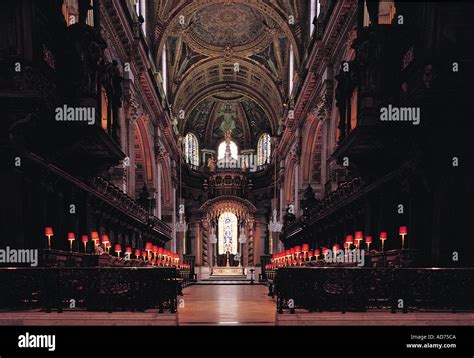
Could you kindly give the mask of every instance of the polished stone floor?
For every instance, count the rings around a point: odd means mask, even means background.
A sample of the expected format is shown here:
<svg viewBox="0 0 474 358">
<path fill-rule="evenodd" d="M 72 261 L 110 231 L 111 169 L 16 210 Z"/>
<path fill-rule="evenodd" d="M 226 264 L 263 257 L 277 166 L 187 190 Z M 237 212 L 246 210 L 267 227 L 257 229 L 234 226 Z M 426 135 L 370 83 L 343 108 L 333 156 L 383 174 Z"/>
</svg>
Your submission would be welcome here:
<svg viewBox="0 0 474 358">
<path fill-rule="evenodd" d="M 195 285 L 184 289 L 184 296 L 180 298 L 178 314 L 179 325 L 275 325 L 276 310 L 275 303 L 271 298 L 267 296 L 268 290 L 267 286 L 257 285 L 228 285 L 219 284 L 215 285 Z"/>
</svg>

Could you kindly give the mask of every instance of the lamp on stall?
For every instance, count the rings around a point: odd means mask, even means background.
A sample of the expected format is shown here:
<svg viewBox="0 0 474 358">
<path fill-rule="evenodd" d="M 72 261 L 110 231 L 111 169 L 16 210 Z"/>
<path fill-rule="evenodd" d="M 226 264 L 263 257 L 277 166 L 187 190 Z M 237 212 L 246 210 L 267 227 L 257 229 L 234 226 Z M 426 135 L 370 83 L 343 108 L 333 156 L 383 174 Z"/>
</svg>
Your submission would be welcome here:
<svg viewBox="0 0 474 358">
<path fill-rule="evenodd" d="M 163 266 L 168 266 L 168 251 L 164 249 L 163 251 L 163 255 L 162 255 L 164 262 L 163 261 Z"/>
<path fill-rule="evenodd" d="M 299 259 L 299 256 L 301 252 L 301 246 L 296 246 L 294 249 L 295 255 L 296 253 L 296 258 Z"/>
<path fill-rule="evenodd" d="M 306 257 L 309 250 L 309 244 L 304 244 L 302 245 L 302 249 L 304 260 L 305 261 L 306 261 Z"/>
<path fill-rule="evenodd" d="M 382 242 L 382 251 L 384 251 L 384 243 L 386 239 L 387 241 L 387 232 L 381 232 L 380 235 L 380 239 Z"/>
<path fill-rule="evenodd" d="M 285 250 L 286 262 L 287 266 L 288 265 L 290 264 L 291 256 L 291 250 Z"/>
<path fill-rule="evenodd" d="M 355 234 L 355 238 L 357 249 L 360 249 L 360 241 L 364 240 L 363 239 L 363 235 L 362 231 L 356 231 Z"/>
<path fill-rule="evenodd" d="M 329 250 L 327 247 L 323 247 L 321 251 L 324 258 L 325 257 L 326 257 L 327 254 Z"/>
<path fill-rule="evenodd" d="M 402 236 L 402 251 L 404 248 L 404 239 L 406 234 L 407 236 L 407 227 L 405 226 L 401 226 L 399 229 L 399 235 Z"/>
<path fill-rule="evenodd" d="M 130 259 L 132 252 L 132 248 L 128 246 L 127 248 L 126 246 L 125 252 L 126 257 L 127 255 L 127 260 L 131 260 Z"/>
<path fill-rule="evenodd" d="M 308 251 L 307 256 L 308 254 L 308 259 L 310 262 L 313 256 L 313 251 L 309 250 L 311 251 Z"/>
<path fill-rule="evenodd" d="M 51 243 L 50 240 L 51 236 L 54 236 L 52 227 L 46 227 L 45 230 L 45 236 L 47 236 L 48 240 L 48 248 L 50 251 L 51 247 Z"/>
<path fill-rule="evenodd" d="M 88 241 L 88 236 L 86 235 L 82 235 L 82 242 L 84 245 L 84 253 L 88 252 L 87 251 L 87 244 L 89 240 Z"/>
<path fill-rule="evenodd" d="M 162 264 L 163 248 L 159 247 L 157 252 L 158 256 L 158 264 L 160 265 Z"/>
<path fill-rule="evenodd" d="M 91 231 L 91 239 L 94 243 L 94 251 L 96 251 L 99 244 L 98 245 L 99 239 L 99 235 L 97 231 L 93 231 L 92 233 Z"/>
<path fill-rule="evenodd" d="M 157 245 L 153 245 L 152 249 L 154 261 L 156 261 L 157 257 L 158 247 Z"/>
<path fill-rule="evenodd" d="M 109 243 L 109 239 L 108 235 L 104 234 L 103 236 L 102 234 L 101 241 L 102 245 L 104 245 L 104 250 L 107 251 L 107 244 Z"/>
<path fill-rule="evenodd" d="M 317 261 L 320 255 L 320 251 L 321 250 L 317 249 L 315 251 L 314 249 L 314 254 L 316 258 L 316 262 Z"/>
<path fill-rule="evenodd" d="M 295 252 L 295 248 L 293 247 L 294 248 L 290 248 L 291 261 L 292 260 L 294 260 Z"/>
<path fill-rule="evenodd" d="M 365 241 L 367 246 L 367 250 L 369 254 L 370 252 L 370 245 L 372 242 L 372 238 L 371 236 L 367 236 Z"/>
<path fill-rule="evenodd" d="M 135 249 L 134 254 L 135 255 L 137 260 L 139 259 L 141 253 L 140 249 Z"/>
<path fill-rule="evenodd" d="M 148 261 L 150 258 L 150 252 L 151 252 L 153 247 L 152 243 L 148 242 L 147 242 L 145 246 L 145 249 L 147 253 Z"/>
<path fill-rule="evenodd" d="M 346 245 L 348 250 L 350 250 L 351 245 L 353 242 L 353 236 L 351 235 L 347 235 L 346 238 L 345 245 Z"/>
<path fill-rule="evenodd" d="M 72 252 L 72 248 L 73 242 L 75 239 L 75 234 L 73 232 L 69 232 L 71 233 L 68 233 L 68 239 L 70 243 L 70 252 Z"/>
<path fill-rule="evenodd" d="M 117 255 L 117 257 L 120 257 L 120 253 L 122 252 L 122 248 L 120 244 L 116 244 L 114 250 Z"/>
<path fill-rule="evenodd" d="M 143 259 L 143 261 L 146 261 L 147 253 L 144 249 L 141 253 L 141 255 Z"/>
<path fill-rule="evenodd" d="M 111 254 L 110 253 L 111 247 L 112 246 L 111 242 L 108 242 L 106 245 L 106 249 L 107 253 Z"/>
</svg>

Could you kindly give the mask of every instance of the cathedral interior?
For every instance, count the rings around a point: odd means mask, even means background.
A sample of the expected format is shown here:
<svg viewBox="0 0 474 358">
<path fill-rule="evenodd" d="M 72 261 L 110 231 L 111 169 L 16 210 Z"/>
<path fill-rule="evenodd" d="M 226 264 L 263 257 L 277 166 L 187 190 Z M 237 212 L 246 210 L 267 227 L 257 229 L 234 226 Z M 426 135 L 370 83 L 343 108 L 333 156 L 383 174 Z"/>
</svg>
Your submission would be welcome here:
<svg viewBox="0 0 474 358">
<path fill-rule="evenodd" d="M 12 292 L 0 300 L 0 308 L 68 309 L 67 292 L 74 292 L 75 305 L 104 311 L 137 305 L 144 309 L 155 308 L 152 297 L 160 297 L 158 310 L 170 315 L 190 310 L 199 294 L 191 290 L 210 289 L 213 295 L 240 296 L 236 290 L 263 289 L 261 304 L 269 305 L 269 322 L 282 322 L 296 311 L 369 310 L 374 307 L 393 310 L 442 309 L 474 310 L 474 239 L 470 225 L 474 212 L 473 108 L 472 104 L 474 9 L 471 3 L 344 0 L 10 0 L 0 1 L 0 166 L 1 170 L 0 235 L 0 289 Z M 104 282 L 114 282 L 95 295 L 85 286 L 104 287 Z M 104 289 L 113 297 L 106 308 L 101 298 Z M 394 291 L 408 303 L 396 308 Z M 447 300 L 444 293 L 455 286 L 458 293 Z M 451 325 L 469 322 L 459 314 Z M 189 305 L 180 309 L 182 291 Z M 339 282 L 339 288 L 328 288 L 328 282 Z M 124 282 L 133 290 L 116 289 Z"/>
</svg>

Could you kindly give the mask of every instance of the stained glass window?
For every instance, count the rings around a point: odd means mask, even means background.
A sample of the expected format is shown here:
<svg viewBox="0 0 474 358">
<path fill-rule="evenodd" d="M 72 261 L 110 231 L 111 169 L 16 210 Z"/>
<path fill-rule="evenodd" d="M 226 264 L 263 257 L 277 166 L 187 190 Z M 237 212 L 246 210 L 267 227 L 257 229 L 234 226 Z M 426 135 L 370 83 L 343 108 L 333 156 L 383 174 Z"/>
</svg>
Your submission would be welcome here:
<svg viewBox="0 0 474 358">
<path fill-rule="evenodd" d="M 268 164 L 270 163 L 271 149 L 271 138 L 269 134 L 267 133 L 263 133 L 260 137 L 257 144 L 257 165 L 259 166 L 263 165 Z"/>
<path fill-rule="evenodd" d="M 199 166 L 199 146 L 197 138 L 193 133 L 189 133 L 185 136 L 184 141 L 184 149 L 185 159 L 187 163 L 192 165 L 195 166 Z"/>
<path fill-rule="evenodd" d="M 238 222 L 236 215 L 231 212 L 225 212 L 219 216 L 218 225 L 218 252 L 220 255 L 224 254 L 228 251 L 232 254 L 236 254 L 238 242 L 237 237 L 237 230 Z"/>
</svg>

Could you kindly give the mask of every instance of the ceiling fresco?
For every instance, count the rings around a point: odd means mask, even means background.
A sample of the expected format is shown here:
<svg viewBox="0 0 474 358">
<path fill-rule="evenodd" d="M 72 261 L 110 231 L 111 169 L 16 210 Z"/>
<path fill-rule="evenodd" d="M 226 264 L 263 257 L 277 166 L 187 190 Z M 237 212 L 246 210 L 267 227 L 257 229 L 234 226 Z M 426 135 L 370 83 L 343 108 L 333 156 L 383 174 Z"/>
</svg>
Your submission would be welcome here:
<svg viewBox="0 0 474 358">
<path fill-rule="evenodd" d="M 224 137 L 219 130 L 219 118 L 217 114 L 226 103 L 231 105 L 238 119 L 233 135 L 241 146 L 254 146 L 261 132 L 266 131 L 275 134 L 281 121 L 287 96 L 290 45 L 294 47 L 296 67 L 299 62 L 301 43 L 301 23 L 304 19 L 306 10 L 301 1 L 249 0 L 174 0 L 152 0 L 156 7 L 155 44 L 158 59 L 162 46 L 166 44 L 168 68 L 168 96 L 174 112 L 183 110 L 187 115 L 177 123 L 181 133 L 191 130 L 197 133 L 203 148 L 211 148 Z M 290 25 L 288 19 L 291 15 L 295 21 Z"/>
<path fill-rule="evenodd" d="M 229 46 L 236 47 L 246 45 L 253 42 L 258 38 L 264 35 L 265 30 L 264 17 L 258 12 L 246 5 L 240 4 L 227 4 L 218 7 L 211 5 L 203 8 L 195 13 L 191 20 L 188 30 L 203 42 L 209 44 L 222 47 Z"/>
</svg>

